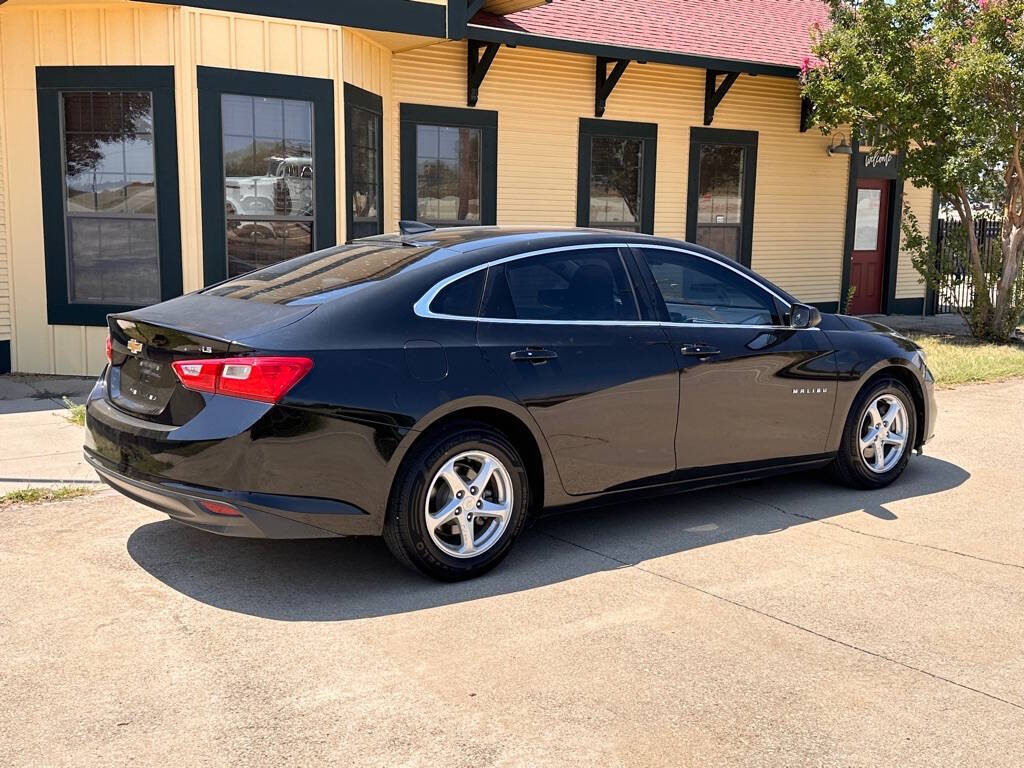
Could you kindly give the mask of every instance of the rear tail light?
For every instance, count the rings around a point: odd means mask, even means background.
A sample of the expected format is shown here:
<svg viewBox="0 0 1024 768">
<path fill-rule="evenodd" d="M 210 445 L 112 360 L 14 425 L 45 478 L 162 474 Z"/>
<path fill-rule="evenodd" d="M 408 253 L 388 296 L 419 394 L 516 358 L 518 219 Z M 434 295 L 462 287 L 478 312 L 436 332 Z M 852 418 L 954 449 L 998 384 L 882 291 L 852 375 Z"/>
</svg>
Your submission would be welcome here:
<svg viewBox="0 0 1024 768">
<path fill-rule="evenodd" d="M 106 357 L 108 364 L 112 362 L 112 341 L 109 333 L 106 339 L 105 349 L 106 351 Z"/>
<path fill-rule="evenodd" d="M 171 364 L 181 383 L 188 389 L 272 403 L 276 403 L 304 377 L 313 366 L 312 360 L 301 357 L 250 357 L 207 360 L 178 361 Z"/>
</svg>

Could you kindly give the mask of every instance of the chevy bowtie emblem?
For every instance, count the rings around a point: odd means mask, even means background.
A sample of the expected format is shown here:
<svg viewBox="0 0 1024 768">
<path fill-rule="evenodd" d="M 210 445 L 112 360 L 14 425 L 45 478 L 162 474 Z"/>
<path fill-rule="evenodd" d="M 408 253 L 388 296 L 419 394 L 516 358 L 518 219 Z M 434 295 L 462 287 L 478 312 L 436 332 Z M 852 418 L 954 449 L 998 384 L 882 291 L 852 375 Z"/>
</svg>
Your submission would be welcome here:
<svg viewBox="0 0 1024 768">
<path fill-rule="evenodd" d="M 130 353 L 137 355 L 143 350 L 143 344 L 137 340 L 133 339 L 129 339 L 127 343 L 127 348 Z"/>
</svg>

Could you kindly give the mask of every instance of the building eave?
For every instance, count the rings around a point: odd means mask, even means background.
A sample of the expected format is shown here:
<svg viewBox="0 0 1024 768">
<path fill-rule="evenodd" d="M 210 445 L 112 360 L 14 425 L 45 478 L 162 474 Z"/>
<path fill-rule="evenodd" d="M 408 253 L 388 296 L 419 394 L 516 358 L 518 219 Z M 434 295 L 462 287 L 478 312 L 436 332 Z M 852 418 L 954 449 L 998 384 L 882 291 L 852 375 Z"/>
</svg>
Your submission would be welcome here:
<svg viewBox="0 0 1024 768">
<path fill-rule="evenodd" d="M 278 0 L 182 0 L 139 0 L 145 2 L 172 5 L 182 5 L 204 9 L 279 18 L 433 37 L 444 38 L 447 32 L 446 9 L 444 5 L 404 0 L 306 0 L 296 3 L 283 3 Z"/>
<path fill-rule="evenodd" d="M 723 72 L 734 72 L 753 75 L 764 75 L 796 79 L 800 74 L 800 67 L 748 61 L 623 46 L 573 39 L 543 36 L 476 24 L 467 24 L 464 37 L 487 42 L 494 42 L 515 46 L 522 46 L 589 55 L 613 59 L 662 63 Z"/>
</svg>

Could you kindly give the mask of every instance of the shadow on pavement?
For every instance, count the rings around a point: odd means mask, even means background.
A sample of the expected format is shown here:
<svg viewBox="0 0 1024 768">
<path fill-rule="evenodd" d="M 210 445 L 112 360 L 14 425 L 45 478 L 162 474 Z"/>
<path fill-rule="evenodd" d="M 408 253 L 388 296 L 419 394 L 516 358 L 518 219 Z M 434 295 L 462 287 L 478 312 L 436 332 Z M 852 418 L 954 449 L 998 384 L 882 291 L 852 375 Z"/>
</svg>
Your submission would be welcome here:
<svg viewBox="0 0 1024 768">
<path fill-rule="evenodd" d="M 49 411 L 65 407 L 62 398 L 66 397 L 76 403 L 83 403 L 96 382 L 94 377 L 71 377 L 17 374 L 0 375 L 0 415 Z"/>
<path fill-rule="evenodd" d="M 884 520 L 896 520 L 885 504 L 938 493 L 960 486 L 971 475 L 954 464 L 930 457 L 915 457 L 904 476 L 890 488 L 872 493 L 836 487 L 819 473 L 803 473 L 769 480 L 544 518 L 525 533 L 502 565 L 480 579 L 456 584 L 440 584 L 404 569 L 391 556 L 380 538 L 359 538 L 294 541 L 243 540 L 207 534 L 169 520 L 143 525 L 133 532 L 126 545 L 131 558 L 156 579 L 193 599 L 226 610 L 278 620 L 335 621 L 397 614 L 526 590 L 671 554 L 680 553 L 745 537 L 768 535 L 812 521 L 860 511 Z"/>
</svg>

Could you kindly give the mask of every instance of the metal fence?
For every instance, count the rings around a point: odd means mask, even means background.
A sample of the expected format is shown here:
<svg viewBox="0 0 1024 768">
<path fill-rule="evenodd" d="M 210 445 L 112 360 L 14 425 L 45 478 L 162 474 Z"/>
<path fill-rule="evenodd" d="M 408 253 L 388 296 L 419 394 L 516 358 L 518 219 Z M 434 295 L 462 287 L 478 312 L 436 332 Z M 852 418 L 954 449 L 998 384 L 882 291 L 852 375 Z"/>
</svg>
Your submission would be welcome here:
<svg viewBox="0 0 1024 768">
<path fill-rule="evenodd" d="M 959 219 L 939 219 L 936 242 L 937 258 L 945 273 L 953 275 L 950 284 L 938 291 L 935 300 L 935 313 L 957 312 L 959 307 L 966 307 L 971 304 L 974 293 L 974 281 L 966 248 L 959 244 L 964 243 L 963 224 Z M 982 219 L 974 222 L 976 236 L 978 240 L 983 270 L 990 276 L 989 283 L 993 287 L 997 279 L 996 275 L 1001 265 L 1001 220 Z"/>
</svg>

